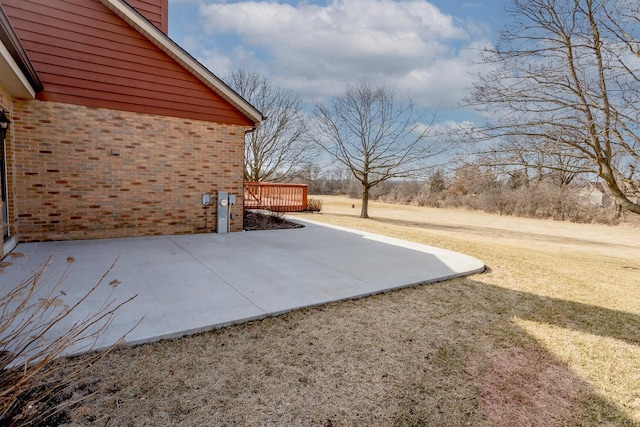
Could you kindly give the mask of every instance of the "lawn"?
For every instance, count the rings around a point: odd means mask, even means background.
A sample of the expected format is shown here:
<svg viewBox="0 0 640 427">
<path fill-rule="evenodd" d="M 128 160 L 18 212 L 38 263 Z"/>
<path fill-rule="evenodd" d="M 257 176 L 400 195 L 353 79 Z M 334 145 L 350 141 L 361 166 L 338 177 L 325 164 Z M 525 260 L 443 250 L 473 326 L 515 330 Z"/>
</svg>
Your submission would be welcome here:
<svg viewBox="0 0 640 427">
<path fill-rule="evenodd" d="M 489 426 L 640 425 L 640 227 L 585 225 L 498 216 L 474 212 L 371 203 L 369 220 L 358 219 L 358 202 L 340 197 L 325 197 L 322 214 L 307 214 L 315 220 L 364 230 L 462 252 L 483 260 L 489 268 L 484 274 L 400 290 L 363 299 L 321 306 L 185 338 L 117 350 L 93 366 L 92 373 L 73 396 L 96 392 L 72 412 L 70 425 L 202 425 L 419 426 Z"/>
</svg>

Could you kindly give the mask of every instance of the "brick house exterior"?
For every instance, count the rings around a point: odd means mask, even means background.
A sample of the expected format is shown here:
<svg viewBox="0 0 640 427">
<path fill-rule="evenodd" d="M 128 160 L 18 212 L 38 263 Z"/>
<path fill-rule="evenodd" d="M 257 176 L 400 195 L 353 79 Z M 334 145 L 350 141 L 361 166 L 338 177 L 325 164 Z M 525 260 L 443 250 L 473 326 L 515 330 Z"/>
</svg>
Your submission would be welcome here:
<svg viewBox="0 0 640 427">
<path fill-rule="evenodd" d="M 226 191 L 237 196 L 237 203 L 232 209 L 231 231 L 242 230 L 242 213 L 244 136 L 263 120 L 262 115 L 167 37 L 167 0 L 47 0 L 0 0 L 0 14 L 4 16 L 4 32 L 13 33 L 13 37 L 0 38 L 3 57 L 12 73 L 0 73 L 0 106 L 12 121 L 5 143 L 8 232 L 4 242 L 80 239 L 211 232 L 216 230 L 216 208 L 202 205 L 202 194 L 211 194 L 214 199 L 217 191 Z"/>
</svg>

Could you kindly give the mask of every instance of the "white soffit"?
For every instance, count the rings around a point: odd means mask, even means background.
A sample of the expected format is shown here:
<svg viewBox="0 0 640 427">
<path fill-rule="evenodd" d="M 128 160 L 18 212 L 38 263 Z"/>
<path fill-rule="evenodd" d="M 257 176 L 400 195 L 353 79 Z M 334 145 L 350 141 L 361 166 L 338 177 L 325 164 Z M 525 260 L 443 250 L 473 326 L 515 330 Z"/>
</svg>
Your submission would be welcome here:
<svg viewBox="0 0 640 427">
<path fill-rule="evenodd" d="M 100 0 L 103 4 L 136 29 L 148 39 L 199 79 L 211 89 L 229 102 L 257 125 L 264 120 L 263 114 L 254 107 L 234 91 L 174 42 L 170 38 L 144 18 L 129 5 L 121 0 Z"/>
<path fill-rule="evenodd" d="M 19 98 L 27 98 L 34 99 L 36 94 L 30 83 L 17 64 L 4 44 L 5 43 L 0 42 L 0 82 L 9 92 L 13 96 Z"/>
</svg>

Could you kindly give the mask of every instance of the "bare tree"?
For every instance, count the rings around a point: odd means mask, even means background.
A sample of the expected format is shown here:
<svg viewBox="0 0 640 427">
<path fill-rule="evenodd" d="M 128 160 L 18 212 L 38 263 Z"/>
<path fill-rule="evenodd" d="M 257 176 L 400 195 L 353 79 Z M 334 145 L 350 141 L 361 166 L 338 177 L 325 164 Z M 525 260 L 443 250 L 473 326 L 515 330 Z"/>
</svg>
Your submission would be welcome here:
<svg viewBox="0 0 640 427">
<path fill-rule="evenodd" d="M 509 137 L 509 144 L 497 147 L 506 154 L 525 153 L 521 160 L 528 161 L 543 153 L 546 168 L 573 173 L 586 173 L 596 175 L 602 179 L 611 195 L 623 209 L 640 215 L 640 205 L 634 197 L 640 189 L 640 172 L 637 167 L 640 157 L 640 130 L 638 126 L 638 112 L 640 105 L 640 22 L 639 17 L 640 5 L 638 1 L 576 0 L 513 0 L 513 24 L 502 32 L 496 47 L 485 52 L 485 63 L 493 70 L 482 75 L 467 103 L 491 111 L 496 120 L 485 129 L 488 137 Z"/>
<path fill-rule="evenodd" d="M 243 70 L 238 70 L 227 76 L 226 81 L 237 93 L 248 101 L 264 114 L 268 118 L 256 129 L 247 135 L 245 143 L 245 180 L 254 182 L 263 181 L 276 181 L 289 180 L 298 173 L 303 166 L 313 155 L 313 146 L 303 138 L 306 134 L 307 122 L 303 113 L 301 97 L 296 92 L 276 86 L 260 73 Z"/>
<path fill-rule="evenodd" d="M 559 189 L 567 186 L 578 176 L 582 174 L 588 174 L 592 172 L 592 166 L 585 157 L 574 150 L 565 146 L 558 146 L 555 141 L 534 140 L 524 137 L 511 136 L 497 142 L 485 151 L 478 153 L 476 164 L 483 166 L 497 168 L 503 173 L 509 175 L 516 173 L 522 173 L 534 180 L 539 181 L 552 177 Z"/>
<path fill-rule="evenodd" d="M 348 85 L 344 93 L 331 99 L 328 106 L 320 102 L 315 103 L 315 124 L 312 140 L 341 165 L 347 168 L 353 176 L 362 186 L 362 199 L 361 218 L 368 218 L 368 203 L 370 190 L 377 185 L 393 178 L 405 178 L 424 172 L 426 159 L 437 154 L 432 144 L 428 143 L 427 138 L 433 116 L 427 125 L 421 121 L 423 117 L 412 101 L 397 100 L 393 92 L 384 87 L 373 87 L 364 81 L 354 84 Z"/>
</svg>

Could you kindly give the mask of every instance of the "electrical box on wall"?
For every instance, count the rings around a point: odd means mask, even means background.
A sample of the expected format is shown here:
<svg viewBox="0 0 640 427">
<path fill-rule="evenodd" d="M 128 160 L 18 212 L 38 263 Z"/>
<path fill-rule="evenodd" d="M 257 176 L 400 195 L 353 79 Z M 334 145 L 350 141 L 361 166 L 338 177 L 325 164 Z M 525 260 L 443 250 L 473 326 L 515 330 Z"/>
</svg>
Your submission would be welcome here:
<svg viewBox="0 0 640 427">
<path fill-rule="evenodd" d="M 228 233 L 229 229 L 229 206 L 228 193 L 224 191 L 218 191 L 217 219 L 217 233 Z"/>
<path fill-rule="evenodd" d="M 211 204 L 211 198 L 209 194 L 202 194 L 202 204 L 206 206 L 207 206 Z"/>
<path fill-rule="evenodd" d="M 236 195 L 230 194 L 224 191 L 218 191 L 217 203 L 217 233 L 228 233 L 230 230 L 230 221 L 235 218 L 235 215 L 231 213 L 231 206 L 236 205 Z"/>
</svg>

